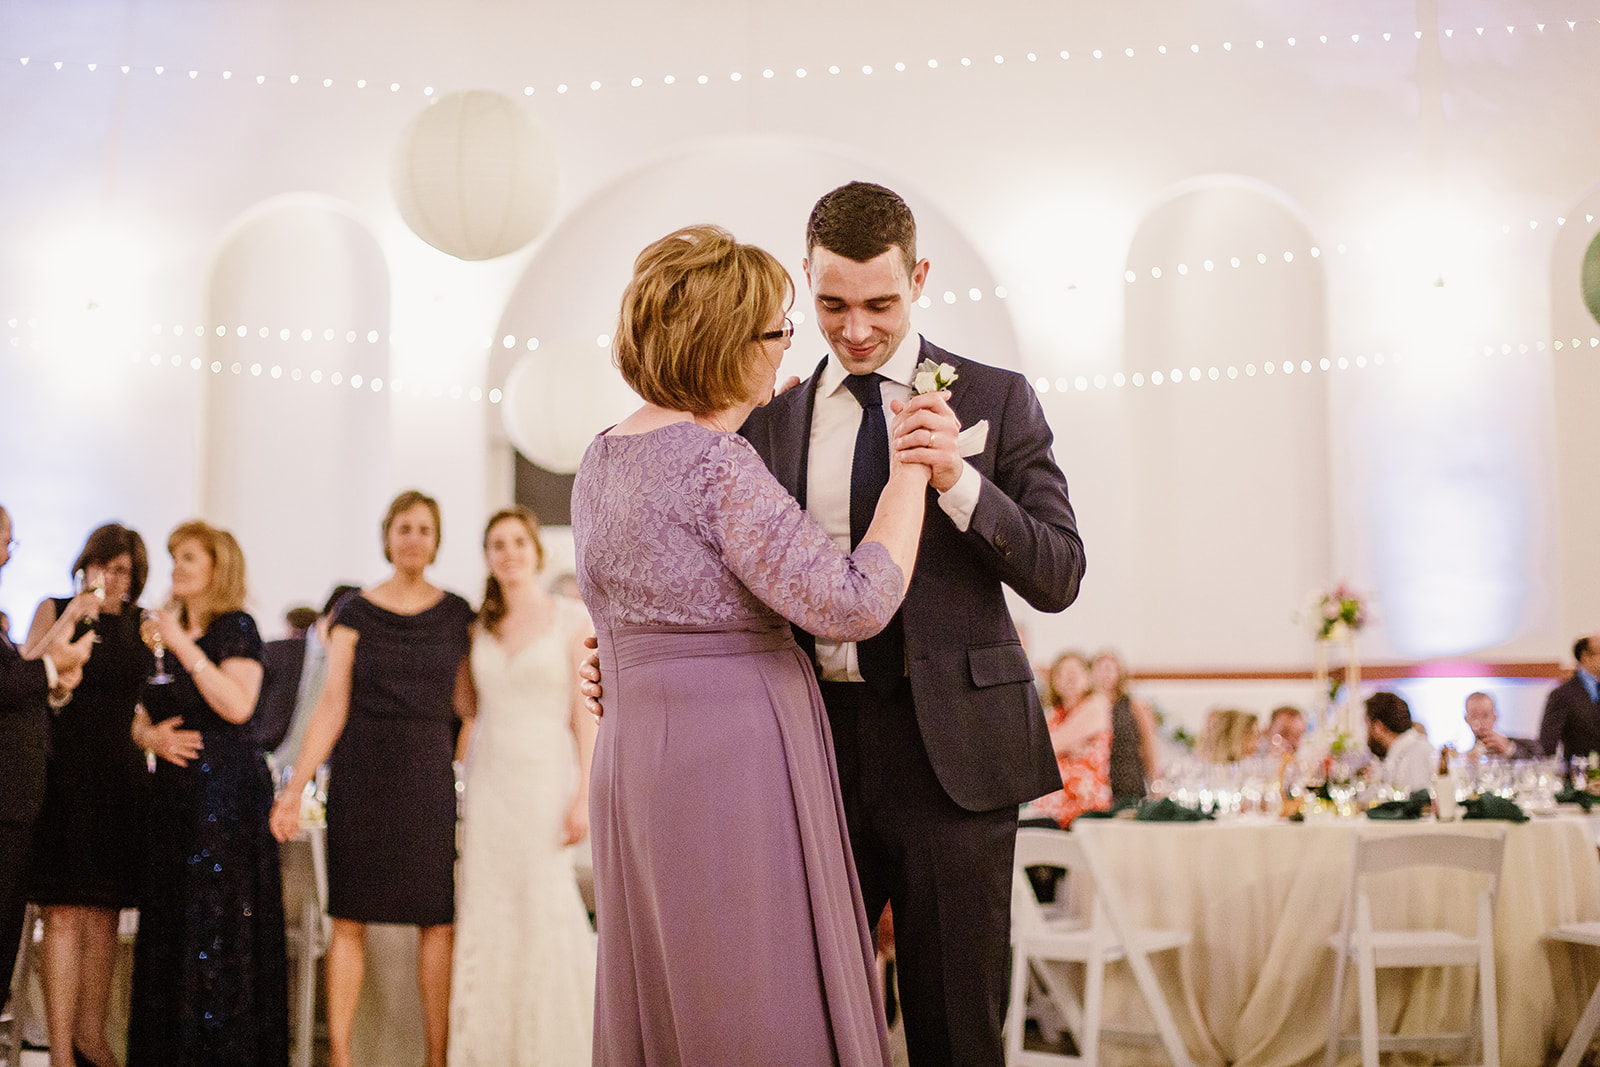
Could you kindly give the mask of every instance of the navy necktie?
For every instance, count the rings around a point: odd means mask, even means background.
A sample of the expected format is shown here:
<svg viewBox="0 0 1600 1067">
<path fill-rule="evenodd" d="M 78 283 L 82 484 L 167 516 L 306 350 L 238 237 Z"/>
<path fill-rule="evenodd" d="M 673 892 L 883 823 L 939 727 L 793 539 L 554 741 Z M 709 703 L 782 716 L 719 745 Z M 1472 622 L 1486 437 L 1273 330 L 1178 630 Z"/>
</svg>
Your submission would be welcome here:
<svg viewBox="0 0 1600 1067">
<path fill-rule="evenodd" d="M 881 374 L 847 375 L 845 385 L 862 407 L 851 471 L 850 530 L 852 550 L 859 545 L 872 519 L 889 474 L 889 445 L 880 383 L 886 380 Z M 857 644 L 858 667 L 863 678 L 881 698 L 890 696 L 904 676 L 903 632 L 898 612 L 881 633 Z"/>
</svg>

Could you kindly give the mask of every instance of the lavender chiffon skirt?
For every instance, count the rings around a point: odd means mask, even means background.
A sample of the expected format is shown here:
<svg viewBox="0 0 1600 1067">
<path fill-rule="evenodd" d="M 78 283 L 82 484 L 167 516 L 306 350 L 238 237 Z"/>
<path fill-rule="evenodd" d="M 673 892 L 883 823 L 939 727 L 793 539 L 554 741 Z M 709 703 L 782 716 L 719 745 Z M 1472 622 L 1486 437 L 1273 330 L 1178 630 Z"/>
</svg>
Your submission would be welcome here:
<svg viewBox="0 0 1600 1067">
<path fill-rule="evenodd" d="M 599 636 L 607 707 L 595 749 L 591 787 L 592 837 L 599 939 L 593 1061 L 597 1065 L 887 1065 L 889 1054 L 870 938 L 853 865 L 826 716 L 811 668 L 784 623 L 750 620 L 747 629 L 622 626 Z"/>
</svg>

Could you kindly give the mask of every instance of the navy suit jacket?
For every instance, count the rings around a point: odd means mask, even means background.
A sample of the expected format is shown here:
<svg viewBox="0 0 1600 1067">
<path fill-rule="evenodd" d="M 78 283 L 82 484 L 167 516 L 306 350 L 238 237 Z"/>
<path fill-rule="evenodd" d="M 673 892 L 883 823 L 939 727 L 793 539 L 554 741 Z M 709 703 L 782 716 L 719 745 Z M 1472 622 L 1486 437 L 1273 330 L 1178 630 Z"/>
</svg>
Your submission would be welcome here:
<svg viewBox="0 0 1600 1067">
<path fill-rule="evenodd" d="M 254 713 L 245 728 L 266 752 L 272 752 L 282 744 L 289 731 L 297 704 L 307 645 L 306 637 L 297 637 L 266 642 L 263 648 L 263 677 Z"/>
<path fill-rule="evenodd" d="M 43 802 L 48 748 L 49 689 L 45 665 L 41 660 L 24 660 L 6 635 L 0 632 L 0 821 L 30 823 L 35 819 Z"/>
<path fill-rule="evenodd" d="M 1600 751 L 1600 705 L 1590 699 L 1576 670 L 1569 679 L 1555 688 L 1548 696 L 1541 725 L 1539 742 L 1542 753 L 1553 758 L 1558 743 L 1563 746 L 1565 758 L 1586 757 L 1592 752 Z"/>
<path fill-rule="evenodd" d="M 953 802 L 970 811 L 987 811 L 1022 803 L 1062 787 L 1030 665 L 1007 607 L 1002 586 L 1009 585 L 1032 606 L 1046 612 L 1060 612 L 1075 600 L 1084 568 L 1084 553 L 1064 478 L 1051 455 L 1052 434 L 1032 388 L 1023 376 L 954 356 L 923 340 L 920 358 L 953 364 L 958 374 L 950 403 L 964 428 L 988 419 L 987 448 L 967 459 L 983 480 L 968 530 L 961 532 L 941 509 L 931 487 L 914 575 L 901 610 L 912 693 L 919 732 L 936 776 Z M 805 504 L 811 416 L 823 361 L 808 381 L 755 410 L 741 430 L 785 488 Z M 814 638 L 797 633 L 804 647 L 814 650 Z"/>
</svg>

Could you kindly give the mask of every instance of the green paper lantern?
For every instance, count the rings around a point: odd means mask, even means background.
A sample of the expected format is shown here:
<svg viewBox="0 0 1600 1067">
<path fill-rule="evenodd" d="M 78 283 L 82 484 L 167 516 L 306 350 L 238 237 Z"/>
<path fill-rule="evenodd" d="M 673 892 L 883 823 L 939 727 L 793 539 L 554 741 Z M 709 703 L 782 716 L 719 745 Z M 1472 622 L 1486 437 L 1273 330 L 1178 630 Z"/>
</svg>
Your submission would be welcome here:
<svg viewBox="0 0 1600 1067">
<path fill-rule="evenodd" d="M 1584 259 L 1581 274 L 1581 288 L 1584 301 L 1592 317 L 1600 323 L 1600 234 L 1588 246 Z"/>
</svg>

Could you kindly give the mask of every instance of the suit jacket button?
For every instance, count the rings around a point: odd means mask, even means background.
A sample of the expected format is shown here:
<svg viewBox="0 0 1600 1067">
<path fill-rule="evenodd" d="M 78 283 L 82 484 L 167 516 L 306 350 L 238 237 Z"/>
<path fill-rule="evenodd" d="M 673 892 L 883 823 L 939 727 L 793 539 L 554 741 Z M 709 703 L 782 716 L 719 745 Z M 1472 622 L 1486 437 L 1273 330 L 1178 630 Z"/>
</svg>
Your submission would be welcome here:
<svg viewBox="0 0 1600 1067">
<path fill-rule="evenodd" d="M 1002 535 L 997 535 L 994 540 L 993 545 L 997 552 L 1003 556 L 1008 556 L 1010 552 L 1011 548 L 1008 537 Z"/>
</svg>

